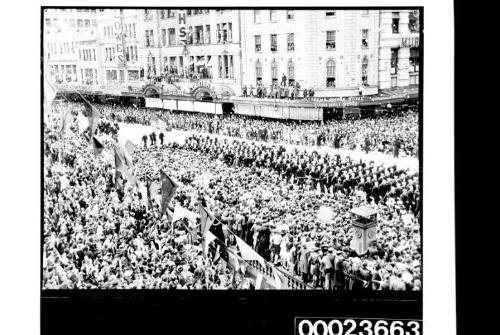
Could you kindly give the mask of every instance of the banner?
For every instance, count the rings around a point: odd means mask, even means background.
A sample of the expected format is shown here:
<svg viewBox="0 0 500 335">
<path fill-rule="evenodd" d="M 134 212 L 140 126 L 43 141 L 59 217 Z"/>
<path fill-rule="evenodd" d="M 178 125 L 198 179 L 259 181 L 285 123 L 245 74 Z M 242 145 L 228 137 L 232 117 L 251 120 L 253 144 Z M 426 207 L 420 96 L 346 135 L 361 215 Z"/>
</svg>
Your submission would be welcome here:
<svg viewBox="0 0 500 335">
<path fill-rule="evenodd" d="M 128 181 L 133 184 L 137 182 L 136 181 L 128 170 L 125 164 L 125 159 L 123 153 L 121 149 L 115 147 L 114 149 L 115 155 L 115 181 L 117 185 L 118 183 L 119 173 L 123 176 L 125 176 Z"/>
<path fill-rule="evenodd" d="M 163 108 L 163 103 L 161 99 L 159 98 L 145 98 L 145 107 L 148 108 Z"/>
<path fill-rule="evenodd" d="M 164 171 L 161 171 L 161 216 L 163 216 L 164 215 L 171 200 L 178 186 L 176 182 L 169 177 Z"/>
<path fill-rule="evenodd" d="M 240 252 L 243 259 L 246 260 L 256 260 L 264 267 L 266 266 L 264 258 L 261 256 L 255 251 L 247 244 L 237 236 L 235 235 L 234 235 Z"/>
</svg>

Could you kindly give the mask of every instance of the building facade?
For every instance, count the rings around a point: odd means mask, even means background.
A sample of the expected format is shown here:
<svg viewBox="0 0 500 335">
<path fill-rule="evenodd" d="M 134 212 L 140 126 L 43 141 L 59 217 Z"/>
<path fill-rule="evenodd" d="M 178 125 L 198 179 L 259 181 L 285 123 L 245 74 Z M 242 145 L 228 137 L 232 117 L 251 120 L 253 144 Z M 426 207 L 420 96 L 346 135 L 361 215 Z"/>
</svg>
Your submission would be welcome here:
<svg viewBox="0 0 500 335">
<path fill-rule="evenodd" d="M 419 49 L 420 17 L 418 10 L 403 10 L 399 11 L 383 10 L 380 13 L 380 38 L 379 61 L 379 87 L 382 89 L 387 89 L 395 87 L 407 87 L 410 85 L 415 85 L 419 83 L 419 70 L 420 60 Z"/>
<path fill-rule="evenodd" d="M 375 94 L 378 81 L 378 32 L 379 12 L 375 10 L 362 11 L 358 10 L 341 11 L 331 10 L 245 10 L 242 16 L 243 37 L 242 44 L 244 69 L 243 70 L 243 84 L 249 86 L 260 82 L 265 85 L 280 84 L 285 76 L 288 85 L 298 82 L 302 88 L 315 88 L 315 96 L 341 96 L 358 95 L 360 86 L 364 85 L 363 94 Z"/>
<path fill-rule="evenodd" d="M 44 55 L 49 75 L 53 81 L 111 89 L 119 93 L 126 87 L 142 87 L 147 79 L 163 76 L 164 92 L 189 91 L 196 85 L 210 86 L 216 91 L 221 89 L 230 95 L 240 95 L 242 86 L 281 84 L 284 79 L 287 85 L 299 84 L 301 88 L 314 88 L 316 97 L 344 97 L 377 94 L 379 90 L 418 84 L 419 72 L 419 12 L 410 10 L 393 11 L 389 10 L 236 10 L 194 9 L 181 10 L 137 9 L 49 9 L 45 13 Z"/>
</svg>

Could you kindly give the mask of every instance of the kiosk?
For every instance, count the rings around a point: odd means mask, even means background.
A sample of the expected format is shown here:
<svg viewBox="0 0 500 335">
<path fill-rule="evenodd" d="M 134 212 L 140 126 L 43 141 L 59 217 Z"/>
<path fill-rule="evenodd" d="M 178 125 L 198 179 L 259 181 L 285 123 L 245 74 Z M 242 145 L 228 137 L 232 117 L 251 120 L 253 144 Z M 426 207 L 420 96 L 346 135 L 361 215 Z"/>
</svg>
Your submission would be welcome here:
<svg viewBox="0 0 500 335">
<path fill-rule="evenodd" d="M 350 245 L 353 250 L 355 250 L 358 255 L 361 255 L 367 252 L 368 248 L 376 242 L 377 222 L 377 211 L 371 207 L 367 205 L 352 209 L 350 212 L 353 217 L 352 222 L 352 226 L 354 230 L 354 235 Z"/>
</svg>

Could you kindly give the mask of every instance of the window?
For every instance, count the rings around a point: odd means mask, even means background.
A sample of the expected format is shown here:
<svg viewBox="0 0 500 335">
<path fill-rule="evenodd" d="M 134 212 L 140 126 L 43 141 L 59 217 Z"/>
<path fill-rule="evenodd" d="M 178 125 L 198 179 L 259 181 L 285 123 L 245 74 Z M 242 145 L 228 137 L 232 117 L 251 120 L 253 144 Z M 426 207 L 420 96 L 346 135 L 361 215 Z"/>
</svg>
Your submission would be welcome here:
<svg viewBox="0 0 500 335">
<path fill-rule="evenodd" d="M 255 35 L 255 52 L 260 52 L 261 50 L 261 35 Z"/>
<path fill-rule="evenodd" d="M 97 20 L 95 19 L 92 20 L 92 25 L 93 27 L 97 27 Z"/>
<path fill-rule="evenodd" d="M 206 44 L 210 44 L 211 42 L 211 36 L 210 25 L 206 25 L 205 28 L 205 42 Z"/>
<path fill-rule="evenodd" d="M 399 34 L 399 19 L 400 21 L 399 13 L 397 12 L 393 12 L 392 17 L 392 33 L 395 34 Z"/>
<path fill-rule="evenodd" d="M 412 72 L 419 72 L 419 49 L 417 48 L 410 48 L 410 56 L 409 61 L 410 67 L 409 71 Z"/>
<path fill-rule="evenodd" d="M 362 61 L 362 82 L 363 85 L 367 85 L 368 83 L 368 57 L 366 56 L 365 55 Z"/>
<path fill-rule="evenodd" d="M 287 20 L 294 20 L 294 11 L 292 10 L 287 10 Z"/>
<path fill-rule="evenodd" d="M 275 34 L 271 34 L 270 37 L 270 43 L 271 47 L 270 48 L 271 52 L 277 52 L 277 35 Z"/>
<path fill-rule="evenodd" d="M 79 52 L 79 60 L 82 60 L 82 53 L 80 49 Z M 106 50 L 107 52 L 107 49 Z"/>
<path fill-rule="evenodd" d="M 137 70 L 128 70 L 128 76 L 129 80 L 139 80 L 139 71 Z"/>
<path fill-rule="evenodd" d="M 419 31 L 419 11 L 417 10 L 413 10 L 415 11 L 410 12 L 409 17 L 409 24 L 408 22 L 409 31 L 412 33 L 418 33 Z"/>
<path fill-rule="evenodd" d="M 277 16 L 276 12 L 278 11 L 274 10 L 270 10 L 270 22 L 276 22 L 276 14 Z"/>
<path fill-rule="evenodd" d="M 174 14 L 174 10 L 167 10 L 167 17 L 170 18 L 174 17 L 175 13 Z"/>
<path fill-rule="evenodd" d="M 256 83 L 258 83 L 262 81 L 262 63 L 261 65 L 260 60 L 257 60 L 256 63 L 255 67 L 256 79 Z"/>
<path fill-rule="evenodd" d="M 335 37 L 335 31 L 327 31 L 326 42 L 326 49 L 329 50 L 334 50 L 336 46 Z"/>
<path fill-rule="evenodd" d="M 254 23 L 257 24 L 261 23 L 260 12 L 260 10 L 254 10 Z"/>
<path fill-rule="evenodd" d="M 273 59 L 271 63 L 271 76 L 272 84 L 278 84 L 278 67 L 276 61 Z"/>
<path fill-rule="evenodd" d="M 167 31 L 166 29 L 162 29 L 162 38 L 161 36 L 162 45 L 163 47 L 167 45 Z"/>
<path fill-rule="evenodd" d="M 203 11 L 205 14 L 209 14 L 210 11 L 208 10 L 203 10 Z"/>
<path fill-rule="evenodd" d="M 152 20 L 152 10 L 146 9 L 144 11 L 144 21 L 148 21 Z"/>
<path fill-rule="evenodd" d="M 109 80 L 117 80 L 117 71 L 115 70 L 106 70 L 106 79 Z"/>
<path fill-rule="evenodd" d="M 362 29 L 362 48 L 368 48 L 368 29 Z"/>
<path fill-rule="evenodd" d="M 331 59 L 327 61 L 326 68 L 327 72 L 326 81 L 326 87 L 334 88 L 336 84 L 335 81 L 335 74 L 336 70 L 335 61 L 332 59 Z"/>
<path fill-rule="evenodd" d="M 287 51 L 294 51 L 294 33 L 289 33 L 287 36 Z"/>
<path fill-rule="evenodd" d="M 83 20 L 79 19 L 78 21 L 77 19 L 77 27 L 79 28 L 83 28 Z"/>
<path fill-rule="evenodd" d="M 195 26 L 195 30 L 194 43 L 197 44 L 202 44 L 204 43 L 203 34 L 203 25 L 199 25 L 201 26 Z"/>
<path fill-rule="evenodd" d="M 51 21 L 50 18 L 46 18 L 48 19 L 45 19 L 45 24 L 48 29 L 51 25 Z"/>
<path fill-rule="evenodd" d="M 154 45 L 154 41 L 153 30 L 146 30 L 145 33 L 145 47 L 153 47 Z"/>
<path fill-rule="evenodd" d="M 187 16 L 191 16 L 192 12 L 192 10 L 187 10 L 186 12 Z"/>
<path fill-rule="evenodd" d="M 90 28 L 91 24 L 91 21 L 87 19 L 84 21 L 84 24 L 85 28 Z"/>
<path fill-rule="evenodd" d="M 96 61 L 96 56 L 95 49 L 92 49 L 93 55 L 93 60 Z"/>
<path fill-rule="evenodd" d="M 287 65 L 288 79 L 288 84 L 289 86 L 294 85 L 295 81 L 294 79 L 295 77 L 294 64 L 292 60 L 289 60 Z"/>
<path fill-rule="evenodd" d="M 166 18 L 166 10 L 160 10 L 160 19 L 162 19 L 162 20 Z"/>
<path fill-rule="evenodd" d="M 393 74 L 397 74 L 398 58 L 398 53 L 399 49 L 398 48 L 395 48 L 391 49 L 391 64 L 390 62 L 391 68 L 391 75 Z"/>
<path fill-rule="evenodd" d="M 168 41 L 169 45 L 174 45 L 177 43 L 175 43 L 176 41 L 175 28 L 169 28 L 168 31 Z"/>
<path fill-rule="evenodd" d="M 327 10 L 329 11 L 326 11 L 326 17 L 335 17 L 336 12 L 331 10 Z"/>
<path fill-rule="evenodd" d="M 134 22 L 132 26 L 133 28 L 133 37 L 136 38 L 136 25 Z"/>
</svg>

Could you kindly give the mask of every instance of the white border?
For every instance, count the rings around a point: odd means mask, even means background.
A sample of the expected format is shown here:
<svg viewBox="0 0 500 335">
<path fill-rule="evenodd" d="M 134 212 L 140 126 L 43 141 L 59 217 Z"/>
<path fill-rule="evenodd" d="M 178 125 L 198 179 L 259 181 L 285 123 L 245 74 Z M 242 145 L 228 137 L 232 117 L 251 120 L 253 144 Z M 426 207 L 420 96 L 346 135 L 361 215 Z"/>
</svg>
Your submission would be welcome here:
<svg viewBox="0 0 500 335">
<path fill-rule="evenodd" d="M 40 1 L 21 2 L 16 8 L 11 1 L 2 5 L 3 17 L 1 21 L 2 43 L 2 129 L 1 133 L 3 145 L 1 171 L 2 181 L 8 185 L 2 188 L 1 199 L 2 208 L 0 253 L 1 261 L 0 287 L 2 288 L 0 334 L 37 334 L 40 328 L 39 294 L 40 188 L 40 108 L 39 100 L 40 52 Z M 314 6 L 385 6 L 424 5 L 424 200 L 424 330 L 426 334 L 452 334 L 456 332 L 455 309 L 454 208 L 453 85 L 454 46 L 453 5 L 452 0 L 396 1 L 319 1 L 288 0 L 281 2 L 272 2 L 268 0 L 254 0 L 244 4 L 248 6 Z M 202 6 L 202 2 L 193 0 L 171 1 L 150 0 L 145 2 L 121 0 L 120 5 L 181 6 Z M 113 3 L 102 1 L 54 1 L 45 4 L 52 5 L 112 5 Z M 235 0 L 203 2 L 208 6 L 236 6 Z"/>
</svg>

